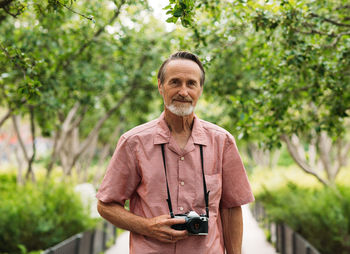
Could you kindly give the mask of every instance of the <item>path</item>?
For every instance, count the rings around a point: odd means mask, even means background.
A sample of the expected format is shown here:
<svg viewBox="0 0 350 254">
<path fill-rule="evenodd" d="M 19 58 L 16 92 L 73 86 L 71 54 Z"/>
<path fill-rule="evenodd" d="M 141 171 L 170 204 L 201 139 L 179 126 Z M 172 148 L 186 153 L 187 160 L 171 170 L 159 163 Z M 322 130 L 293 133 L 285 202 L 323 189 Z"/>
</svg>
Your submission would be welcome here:
<svg viewBox="0 0 350 254">
<path fill-rule="evenodd" d="M 258 224 L 252 215 L 247 205 L 243 207 L 244 232 L 243 239 L 243 247 L 242 245 L 243 254 L 276 254 L 275 249 L 265 240 L 265 236 L 263 230 L 259 228 Z M 115 245 L 113 247 L 106 251 L 106 254 L 129 254 L 129 232 L 123 232 L 118 238 Z"/>
</svg>

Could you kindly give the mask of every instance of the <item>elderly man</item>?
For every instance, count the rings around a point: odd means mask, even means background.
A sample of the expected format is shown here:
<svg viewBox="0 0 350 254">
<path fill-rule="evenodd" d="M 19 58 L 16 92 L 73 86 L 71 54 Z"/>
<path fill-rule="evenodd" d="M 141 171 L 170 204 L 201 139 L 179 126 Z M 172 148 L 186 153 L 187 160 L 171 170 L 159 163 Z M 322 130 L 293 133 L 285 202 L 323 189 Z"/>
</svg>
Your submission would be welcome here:
<svg viewBox="0 0 350 254">
<path fill-rule="evenodd" d="M 203 91 L 205 72 L 199 58 L 188 52 L 177 52 L 169 57 L 161 66 L 158 73 L 158 89 L 164 100 L 164 111 L 158 119 L 136 127 L 121 136 L 97 195 L 99 214 L 116 226 L 130 231 L 130 252 L 135 254 L 160 253 L 202 254 L 207 253 L 218 254 L 222 253 L 241 254 L 242 233 L 243 229 L 241 205 L 254 201 L 245 170 L 232 135 L 218 126 L 199 119 L 194 113 L 194 108 Z M 130 212 L 124 206 L 126 200 L 130 200 Z M 179 217 L 173 214 L 185 214 Z M 186 224 L 185 215 L 189 220 Z"/>
</svg>

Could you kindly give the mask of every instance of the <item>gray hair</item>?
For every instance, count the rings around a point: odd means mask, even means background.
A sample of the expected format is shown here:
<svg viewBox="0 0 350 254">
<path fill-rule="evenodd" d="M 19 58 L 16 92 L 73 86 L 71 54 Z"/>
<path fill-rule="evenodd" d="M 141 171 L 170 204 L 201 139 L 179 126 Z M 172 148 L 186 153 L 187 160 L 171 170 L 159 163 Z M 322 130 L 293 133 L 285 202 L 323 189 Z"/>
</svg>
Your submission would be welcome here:
<svg viewBox="0 0 350 254">
<path fill-rule="evenodd" d="M 200 81 L 200 85 L 202 86 L 204 85 L 205 77 L 205 71 L 201 62 L 197 56 L 189 52 L 184 51 L 180 51 L 173 54 L 167 59 L 163 62 L 158 72 L 158 80 L 160 80 L 160 83 L 163 84 L 165 77 L 166 66 L 170 61 L 179 59 L 183 59 L 190 60 L 196 63 L 199 67 L 201 71 Z"/>
</svg>

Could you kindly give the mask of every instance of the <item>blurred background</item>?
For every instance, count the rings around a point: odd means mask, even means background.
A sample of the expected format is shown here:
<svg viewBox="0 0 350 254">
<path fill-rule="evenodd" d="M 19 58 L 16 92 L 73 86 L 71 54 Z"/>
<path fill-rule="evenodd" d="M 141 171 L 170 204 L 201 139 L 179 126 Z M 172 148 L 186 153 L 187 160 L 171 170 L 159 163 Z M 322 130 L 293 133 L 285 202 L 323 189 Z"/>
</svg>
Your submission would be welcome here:
<svg viewBox="0 0 350 254">
<path fill-rule="evenodd" d="M 153 1 L 115 0 L 111 1 L 53 0 L 0 0 L 0 253 L 39 253 L 73 235 L 96 227 L 100 221 L 94 209 L 94 194 L 104 175 L 106 167 L 121 134 L 135 126 L 158 117 L 163 109 L 162 100 L 157 91 L 157 71 L 162 62 L 172 53 L 178 50 L 187 50 L 197 54 L 205 66 L 206 78 L 203 95 L 196 109 L 196 114 L 201 118 L 224 127 L 234 135 L 244 162 L 257 200 L 265 209 L 265 222 L 285 223 L 322 253 L 350 254 L 350 167 L 349 162 L 350 136 L 350 4 L 344 0 L 320 1 L 175 0 Z M 266 238 L 271 241 L 271 232 L 266 230 Z"/>
</svg>

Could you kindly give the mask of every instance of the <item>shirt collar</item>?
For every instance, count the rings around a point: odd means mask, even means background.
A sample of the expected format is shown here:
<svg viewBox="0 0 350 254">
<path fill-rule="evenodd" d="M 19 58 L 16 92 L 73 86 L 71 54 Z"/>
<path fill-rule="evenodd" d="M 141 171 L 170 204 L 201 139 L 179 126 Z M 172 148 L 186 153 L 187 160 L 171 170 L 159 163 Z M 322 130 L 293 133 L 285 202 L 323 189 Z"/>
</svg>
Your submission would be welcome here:
<svg viewBox="0 0 350 254">
<path fill-rule="evenodd" d="M 154 144 L 160 144 L 169 143 L 171 135 L 168 125 L 166 123 L 165 118 L 165 114 L 163 111 L 162 113 L 158 119 L 155 136 L 154 137 Z M 203 145 L 207 145 L 207 138 L 205 134 L 205 131 L 199 118 L 195 115 L 194 116 L 194 121 L 191 135 L 194 143 L 196 144 Z"/>
</svg>

